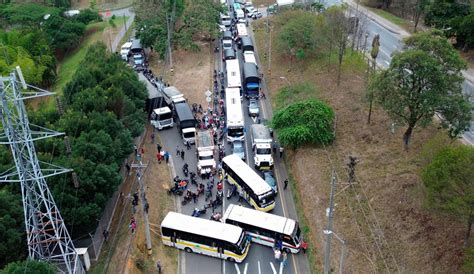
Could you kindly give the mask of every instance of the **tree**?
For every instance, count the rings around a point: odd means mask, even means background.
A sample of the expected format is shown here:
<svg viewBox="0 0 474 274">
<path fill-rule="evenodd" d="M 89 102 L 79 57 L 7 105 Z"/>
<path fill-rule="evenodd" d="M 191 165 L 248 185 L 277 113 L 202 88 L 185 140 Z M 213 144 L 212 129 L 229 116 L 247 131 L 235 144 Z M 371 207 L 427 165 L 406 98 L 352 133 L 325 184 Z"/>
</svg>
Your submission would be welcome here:
<svg viewBox="0 0 474 274">
<path fill-rule="evenodd" d="M 472 13 L 464 17 L 459 26 L 458 38 L 464 43 L 464 50 L 466 51 L 470 48 L 474 48 L 474 12 L 470 12 Z"/>
<path fill-rule="evenodd" d="M 448 129 L 450 137 L 455 138 L 464 132 L 468 127 L 471 119 L 470 104 L 466 96 L 462 94 L 462 80 L 461 69 L 467 67 L 459 55 L 452 47 L 446 39 L 438 35 L 438 32 L 416 34 L 406 40 L 406 51 L 394 55 L 389 68 L 383 71 L 372 80 L 371 87 L 377 100 L 387 111 L 392 118 L 400 123 L 408 126 L 403 136 L 405 147 L 407 149 L 414 128 L 417 124 L 425 126 L 431 123 L 434 115 L 436 114 L 442 117 L 441 122 L 442 126 Z"/>
<path fill-rule="evenodd" d="M 36 64 L 32 56 L 23 48 L 19 46 L 17 47 L 10 46 L 8 45 L 0 44 L 0 52 L 2 52 L 2 58 L 0 58 L 0 75 L 7 75 L 13 71 L 16 66 L 20 66 L 22 70 L 24 78 L 28 82 L 32 84 L 38 84 L 42 82 L 44 72 L 47 70 L 46 66 Z"/>
<path fill-rule="evenodd" d="M 98 14 L 98 12 L 91 9 L 84 9 L 86 10 L 81 10 L 81 12 L 73 18 L 77 21 L 82 23 L 86 25 L 92 22 L 98 22 L 102 21 L 102 17 Z"/>
<path fill-rule="evenodd" d="M 64 51 L 72 49 L 76 47 L 80 43 L 82 35 L 84 34 L 86 25 L 84 23 L 76 21 L 72 19 L 65 18 L 57 14 L 52 14 L 48 19 L 43 25 L 47 34 L 48 34 L 51 45 L 56 49 Z"/>
<path fill-rule="evenodd" d="M 345 14 L 347 8 L 346 4 L 341 6 L 333 6 L 327 9 L 324 14 L 326 18 L 326 25 L 328 29 L 329 34 L 329 38 L 330 48 L 334 45 L 338 50 L 338 58 L 337 81 L 337 86 L 340 86 L 341 71 L 343 58 L 346 50 L 349 32 L 350 26 L 349 22 Z M 331 48 L 329 53 L 331 55 Z"/>
<path fill-rule="evenodd" d="M 23 215 L 23 208 L 21 202 L 21 195 L 15 194 L 7 187 L 2 187 L 0 190 L 0 267 L 4 266 L 8 263 L 25 257 L 26 250 L 25 237 L 26 239 Z"/>
<path fill-rule="evenodd" d="M 291 57 L 295 57 L 299 60 L 304 59 L 312 55 L 319 45 L 319 40 L 321 39 L 320 30 L 323 24 L 322 17 L 319 17 L 307 12 L 299 11 L 297 16 L 291 17 L 282 27 L 278 34 L 278 41 L 277 45 L 283 53 Z"/>
<path fill-rule="evenodd" d="M 430 2 L 429 0 L 416 0 L 415 3 L 413 11 L 414 28 L 414 32 L 417 32 L 417 27 L 419 23 L 419 21 L 421 17 L 426 11 Z"/>
<path fill-rule="evenodd" d="M 8 264 L 1 272 L 5 274 L 22 274 L 26 273 L 51 274 L 57 273 L 57 269 L 52 265 L 46 262 L 41 261 L 27 260 L 25 261 L 21 261 Z"/>
<path fill-rule="evenodd" d="M 422 174 L 422 178 L 427 190 L 427 200 L 430 206 L 456 216 L 466 221 L 465 246 L 468 246 L 471 229 L 474 219 L 474 186 L 472 178 L 474 177 L 474 148 L 470 146 L 459 146 L 455 147 L 448 147 L 440 151 L 435 157 L 432 162 L 423 169 Z"/>
<path fill-rule="evenodd" d="M 380 44 L 380 37 L 378 34 L 374 36 L 372 43 L 371 55 L 372 59 L 372 72 L 375 72 L 376 64 L 376 60 L 378 56 Z M 369 111 L 367 123 L 370 124 L 372 111 L 374 95 L 374 93 L 369 89 L 368 95 L 369 103 Z M 366 68 L 368 69 L 368 73 L 369 75 L 370 68 Z"/>
<path fill-rule="evenodd" d="M 301 146 L 304 144 L 329 144 L 334 140 L 335 136 L 333 126 L 335 116 L 333 110 L 323 102 L 315 100 L 307 100 L 292 104 L 276 112 L 271 123 L 272 127 L 278 130 L 280 143 L 284 146 L 296 148 Z"/>
</svg>

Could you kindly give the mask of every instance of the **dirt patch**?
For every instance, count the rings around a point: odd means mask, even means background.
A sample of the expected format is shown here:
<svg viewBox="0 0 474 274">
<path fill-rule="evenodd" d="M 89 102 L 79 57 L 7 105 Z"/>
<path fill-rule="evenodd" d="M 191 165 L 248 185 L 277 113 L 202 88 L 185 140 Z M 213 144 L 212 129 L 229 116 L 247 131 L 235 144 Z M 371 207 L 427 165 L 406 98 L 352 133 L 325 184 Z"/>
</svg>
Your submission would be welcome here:
<svg viewBox="0 0 474 274">
<path fill-rule="evenodd" d="M 290 167 L 297 187 L 306 219 L 311 222 L 310 239 L 311 244 L 318 252 L 323 249 L 323 230 L 327 224 L 325 210 L 329 203 L 331 169 L 335 168 L 339 176 L 339 181 L 336 199 L 334 231 L 347 241 L 348 252 L 344 271 L 354 273 L 392 272 L 415 273 L 458 273 L 462 255 L 462 243 L 464 224 L 457 220 L 428 211 L 423 205 L 424 197 L 424 187 L 418 174 L 421 166 L 419 156 L 423 144 L 440 132 L 434 125 L 426 129 L 416 128 L 410 150 L 405 152 L 402 145 L 402 136 L 404 128 L 396 125 L 392 134 L 392 122 L 382 109 L 374 108 L 371 125 L 367 124 L 368 107 L 364 97 L 365 77 L 363 72 L 352 70 L 345 65 L 340 87 L 336 86 L 336 73 L 333 66 L 327 66 L 323 55 L 304 62 L 292 61 L 277 55 L 273 47 L 271 65 L 271 74 L 267 74 L 265 78 L 271 97 L 281 87 L 288 83 L 280 77 L 284 77 L 291 83 L 310 81 L 318 87 L 318 97 L 329 104 L 336 112 L 337 127 L 335 143 L 326 149 L 322 147 L 306 147 L 288 152 L 286 160 Z M 349 155 L 357 156 L 359 160 L 356 171 L 358 184 L 349 188 L 346 167 Z M 257 28 L 256 35 L 261 61 L 267 71 L 268 60 L 265 58 L 267 35 Z M 340 244 L 334 239 L 333 243 L 334 249 L 332 265 L 338 272 Z M 318 256 L 315 269 L 322 269 L 322 256 Z"/>
<path fill-rule="evenodd" d="M 254 1 L 250 1 L 252 2 L 254 7 L 257 8 L 259 8 L 268 7 L 268 6 L 276 3 L 276 0 L 252 0 Z"/>
<path fill-rule="evenodd" d="M 212 80 L 213 67 L 211 68 L 212 59 L 213 54 L 210 54 L 210 46 L 206 43 L 200 45 L 201 49 L 199 52 L 192 52 L 181 50 L 177 50 L 173 51 L 173 63 L 174 69 L 172 73 L 167 68 L 164 74 L 164 78 L 169 84 L 177 87 L 185 96 L 188 100 L 189 104 L 195 103 L 200 104 L 204 107 L 207 106 L 205 91 L 211 88 Z M 163 61 L 158 61 L 157 55 L 153 55 L 150 60 L 151 68 L 159 76 L 163 71 Z"/>
</svg>

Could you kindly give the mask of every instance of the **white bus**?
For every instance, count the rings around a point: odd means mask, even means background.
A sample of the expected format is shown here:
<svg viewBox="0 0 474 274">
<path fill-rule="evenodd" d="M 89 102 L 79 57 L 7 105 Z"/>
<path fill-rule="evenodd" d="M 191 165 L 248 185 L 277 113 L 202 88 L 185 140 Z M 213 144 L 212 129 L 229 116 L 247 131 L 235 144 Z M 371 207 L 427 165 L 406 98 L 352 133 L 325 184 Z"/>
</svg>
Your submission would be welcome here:
<svg viewBox="0 0 474 274">
<path fill-rule="evenodd" d="M 232 142 L 238 140 L 243 141 L 245 137 L 244 130 L 245 123 L 243 114 L 242 110 L 242 106 L 239 88 L 226 88 L 225 94 L 226 104 L 226 111 L 227 121 L 226 125 L 227 139 L 228 142 Z"/>
<path fill-rule="evenodd" d="M 239 37 L 242 37 L 247 36 L 248 34 L 246 26 L 244 23 L 238 23 L 237 25 L 236 23 L 237 33 Z"/>
<path fill-rule="evenodd" d="M 233 262 L 242 262 L 246 257 L 249 250 L 250 242 L 245 232 L 240 227 L 219 222 L 194 217 L 174 212 L 169 212 L 163 220 L 161 224 L 161 236 L 163 244 L 180 249 L 182 249 L 189 253 L 196 253 L 215 257 Z"/>
<path fill-rule="evenodd" d="M 226 64 L 227 82 L 227 87 L 230 88 L 241 88 L 241 75 L 239 61 L 238 59 L 234 59 L 230 60 L 226 60 Z"/>
<path fill-rule="evenodd" d="M 222 166 L 229 183 L 236 186 L 238 194 L 257 210 L 264 211 L 271 211 L 275 206 L 275 193 L 271 187 L 250 167 L 236 155 L 232 154 L 223 158 Z"/>
<path fill-rule="evenodd" d="M 302 235 L 298 223 L 294 220 L 281 216 L 259 211 L 241 206 L 230 204 L 223 216 L 224 223 L 240 226 L 250 236 L 253 242 L 267 246 L 274 247 L 277 240 L 280 240 L 282 245 L 282 249 L 287 252 L 298 253 L 301 249 L 303 241 Z"/>
</svg>

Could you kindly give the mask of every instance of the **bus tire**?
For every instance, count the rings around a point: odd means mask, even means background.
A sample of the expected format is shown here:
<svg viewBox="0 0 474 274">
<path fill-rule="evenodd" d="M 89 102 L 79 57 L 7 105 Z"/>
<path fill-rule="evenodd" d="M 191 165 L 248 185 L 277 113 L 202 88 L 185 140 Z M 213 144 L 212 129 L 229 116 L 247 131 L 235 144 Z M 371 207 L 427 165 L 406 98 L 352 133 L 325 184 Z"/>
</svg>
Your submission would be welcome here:
<svg viewBox="0 0 474 274">
<path fill-rule="evenodd" d="M 187 253 L 193 253 L 193 250 L 191 248 L 187 247 L 184 249 Z"/>
<path fill-rule="evenodd" d="M 288 254 L 291 254 L 292 253 L 290 249 L 288 248 L 284 248 L 283 251 Z"/>
<path fill-rule="evenodd" d="M 230 262 L 235 263 L 236 262 L 234 258 L 230 257 L 227 257 L 227 260 Z"/>
</svg>

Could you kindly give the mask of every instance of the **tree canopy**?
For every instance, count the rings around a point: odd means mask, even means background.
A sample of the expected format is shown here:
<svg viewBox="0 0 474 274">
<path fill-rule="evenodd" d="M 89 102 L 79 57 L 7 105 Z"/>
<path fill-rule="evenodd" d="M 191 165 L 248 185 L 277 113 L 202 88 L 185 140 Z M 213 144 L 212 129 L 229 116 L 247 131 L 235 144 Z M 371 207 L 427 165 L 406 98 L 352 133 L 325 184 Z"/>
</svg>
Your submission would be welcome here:
<svg viewBox="0 0 474 274">
<path fill-rule="evenodd" d="M 467 227 L 465 242 L 467 243 L 469 239 L 472 223 L 474 220 L 474 182 L 472 178 L 474 178 L 474 148 L 470 146 L 457 146 L 455 147 L 447 147 L 439 151 L 435 156 L 432 162 L 423 169 L 422 178 L 427 191 L 427 201 L 430 206 L 461 218 L 466 221 Z"/>
<path fill-rule="evenodd" d="M 8 187 L 0 188 L 0 268 L 4 266 L 8 263 L 17 260 L 22 259 L 24 256 L 26 248 L 25 241 L 26 237 L 24 225 L 23 209 L 20 195 L 13 193 Z M 2 150 L 3 152 L 7 150 Z"/>
<path fill-rule="evenodd" d="M 3 270 L 2 268 L 1 273 L 8 274 L 20 274 L 29 273 L 48 274 L 52 274 L 57 273 L 57 269 L 52 265 L 45 262 L 39 261 L 30 260 L 26 260 L 24 261 L 15 262 L 8 264 Z"/>
<path fill-rule="evenodd" d="M 306 144 L 322 144 L 324 145 L 332 142 L 335 137 L 333 126 L 335 117 L 333 110 L 323 102 L 315 100 L 307 100 L 294 103 L 276 112 L 271 123 L 272 127 L 278 130 L 278 135 L 280 143 L 284 146 L 296 148 Z"/>
<path fill-rule="evenodd" d="M 471 105 L 466 97 L 462 92 L 461 86 L 463 79 L 461 72 L 466 66 L 454 48 L 442 37 L 433 32 L 429 34 L 425 33 L 414 35 L 406 40 L 407 50 L 394 55 L 389 68 L 383 71 L 374 78 L 370 87 L 374 92 L 376 98 L 392 118 L 401 124 L 408 126 L 404 134 L 403 139 L 407 148 L 415 125 L 425 126 L 431 123 L 435 114 L 440 115 L 442 126 L 448 129 L 450 137 L 455 138 L 464 132 L 469 126 L 471 118 Z"/>
</svg>

